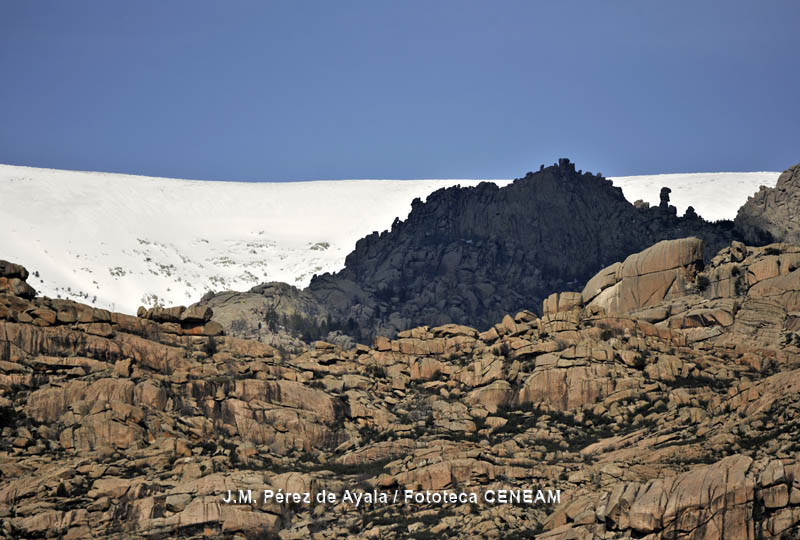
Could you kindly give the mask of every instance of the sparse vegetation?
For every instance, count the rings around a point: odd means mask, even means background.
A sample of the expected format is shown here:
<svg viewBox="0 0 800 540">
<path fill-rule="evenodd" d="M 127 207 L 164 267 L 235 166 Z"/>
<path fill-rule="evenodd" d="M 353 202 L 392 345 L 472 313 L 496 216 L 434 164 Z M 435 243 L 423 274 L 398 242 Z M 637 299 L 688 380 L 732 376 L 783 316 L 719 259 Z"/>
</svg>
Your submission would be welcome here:
<svg viewBox="0 0 800 540">
<path fill-rule="evenodd" d="M 211 357 L 218 352 L 218 346 L 216 340 L 213 336 L 208 336 L 204 345 L 204 351 L 207 356 Z"/>
<path fill-rule="evenodd" d="M 511 350 L 509 343 L 504 340 L 501 344 L 497 345 L 493 348 L 493 353 L 497 356 L 501 357 L 508 360 Z"/>
<path fill-rule="evenodd" d="M 114 277 L 124 277 L 128 272 L 120 266 L 116 266 L 118 267 L 109 268 L 109 273 Z"/>
<path fill-rule="evenodd" d="M 384 367 L 376 364 L 371 364 L 366 367 L 365 371 L 368 376 L 374 379 L 382 379 L 386 378 L 386 372 Z"/>
<path fill-rule="evenodd" d="M 634 363 L 633 367 L 638 370 L 644 370 L 648 362 L 649 355 L 649 351 L 645 350 L 640 350 L 636 355 L 634 359 Z"/>
<path fill-rule="evenodd" d="M 696 283 L 697 290 L 700 292 L 706 291 L 710 285 L 710 279 L 705 274 L 701 274 L 697 276 Z"/>
</svg>

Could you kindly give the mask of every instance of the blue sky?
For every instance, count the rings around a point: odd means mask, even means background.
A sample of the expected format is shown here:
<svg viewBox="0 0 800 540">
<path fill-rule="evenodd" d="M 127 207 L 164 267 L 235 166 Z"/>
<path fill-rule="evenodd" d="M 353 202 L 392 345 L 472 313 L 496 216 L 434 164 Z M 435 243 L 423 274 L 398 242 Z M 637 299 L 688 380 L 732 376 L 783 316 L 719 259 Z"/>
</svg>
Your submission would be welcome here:
<svg viewBox="0 0 800 540">
<path fill-rule="evenodd" d="M 584 169 L 618 175 L 702 171 L 782 170 L 800 160 L 800 1 L 734 1 L 496 2 L 408 0 L 244 2 L 106 1 L 0 2 L 0 163 L 190 178 L 242 180 L 288 180 L 346 178 L 511 178 L 568 156 Z"/>
</svg>

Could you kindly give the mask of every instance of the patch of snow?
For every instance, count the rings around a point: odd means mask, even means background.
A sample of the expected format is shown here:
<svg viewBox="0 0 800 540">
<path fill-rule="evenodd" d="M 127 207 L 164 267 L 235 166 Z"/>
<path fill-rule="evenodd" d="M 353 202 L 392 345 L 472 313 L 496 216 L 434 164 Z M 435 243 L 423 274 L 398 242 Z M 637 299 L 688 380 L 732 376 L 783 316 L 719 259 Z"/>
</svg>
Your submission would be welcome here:
<svg viewBox="0 0 800 540">
<path fill-rule="evenodd" d="M 264 281 L 281 281 L 305 288 L 314 274 L 339 271 L 358 240 L 371 232 L 387 230 L 395 218 L 406 219 L 414 197 L 425 199 L 434 190 L 455 185 L 474 186 L 482 180 L 357 180 L 269 183 L 198 181 L 0 165 L 0 258 L 25 265 L 32 274 L 28 281 L 42 295 L 75 299 L 96 306 L 131 313 L 140 305 L 195 303 L 208 290 L 246 290 Z M 773 187 L 779 173 L 713 173 L 612 178 L 631 202 L 639 198 L 658 205 L 659 189 L 665 185 L 672 189 L 671 200 L 682 214 L 690 203 L 706 219 L 733 218 L 739 206 L 763 184 Z M 511 180 L 489 180 L 503 187 Z"/>
<path fill-rule="evenodd" d="M 134 312 L 139 304 L 187 304 L 198 300 L 208 290 L 246 290 L 264 281 L 281 281 L 305 288 L 315 273 L 339 271 L 357 240 L 373 231 L 389 229 L 395 217 L 407 218 L 414 197 L 424 198 L 436 189 L 456 185 L 477 185 L 480 180 L 431 180 L 409 181 L 376 180 L 263 183 L 198 181 L 0 165 L 0 258 L 21 263 L 34 273 L 28 280 L 43 296 L 70 298 L 118 311 Z"/>
</svg>

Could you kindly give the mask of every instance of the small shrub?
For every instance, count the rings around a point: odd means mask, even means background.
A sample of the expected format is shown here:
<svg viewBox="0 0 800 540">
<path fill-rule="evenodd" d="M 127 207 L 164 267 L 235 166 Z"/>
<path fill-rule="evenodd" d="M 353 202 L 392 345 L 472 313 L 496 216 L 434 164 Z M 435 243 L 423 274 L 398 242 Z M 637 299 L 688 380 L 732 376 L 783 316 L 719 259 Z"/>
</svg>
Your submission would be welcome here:
<svg viewBox="0 0 800 540">
<path fill-rule="evenodd" d="M 201 441 L 200 445 L 202 449 L 202 455 L 213 455 L 217 452 L 217 448 L 218 448 L 216 443 L 210 440 L 206 441 Z"/>
<path fill-rule="evenodd" d="M 738 274 L 734 283 L 735 295 L 740 296 L 746 295 L 748 291 L 748 287 L 746 277 L 742 274 Z"/>
<path fill-rule="evenodd" d="M 272 332 L 276 332 L 279 326 L 279 317 L 274 307 L 270 307 L 265 316 L 264 321 L 267 325 L 268 329 Z"/>
<path fill-rule="evenodd" d="M 696 280 L 696 284 L 698 291 L 703 292 L 707 290 L 710 285 L 710 280 L 707 276 L 703 275 L 699 275 Z"/>
<path fill-rule="evenodd" d="M 211 357 L 218 352 L 218 348 L 216 340 L 213 336 L 209 336 L 206 341 L 204 347 L 204 351 L 207 356 Z"/>
<path fill-rule="evenodd" d="M 638 353 L 634 359 L 634 363 L 633 367 L 638 370 L 642 371 L 646 367 L 648 354 L 643 351 Z"/>
<path fill-rule="evenodd" d="M 372 378 L 377 379 L 381 379 L 386 378 L 386 374 L 384 366 L 374 365 L 376 364 L 371 364 L 366 367 L 366 374 Z"/>
<path fill-rule="evenodd" d="M 0 429 L 7 427 L 13 427 L 19 424 L 21 419 L 21 414 L 17 413 L 14 407 L 5 406 L 0 408 Z"/>
<path fill-rule="evenodd" d="M 508 343 L 504 341 L 500 345 L 493 347 L 493 353 L 497 356 L 508 359 L 511 351 L 510 347 Z"/>
</svg>

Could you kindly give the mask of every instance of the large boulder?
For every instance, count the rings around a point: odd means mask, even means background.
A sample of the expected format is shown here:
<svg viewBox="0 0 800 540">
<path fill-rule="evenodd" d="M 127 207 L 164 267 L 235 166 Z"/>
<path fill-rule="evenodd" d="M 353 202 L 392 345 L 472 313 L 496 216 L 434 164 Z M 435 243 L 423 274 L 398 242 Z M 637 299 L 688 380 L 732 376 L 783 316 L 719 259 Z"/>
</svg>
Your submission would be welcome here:
<svg viewBox="0 0 800 540">
<path fill-rule="evenodd" d="M 0 260 L 0 293 L 9 294 L 23 298 L 34 298 L 37 292 L 29 285 L 25 281 L 29 275 L 27 269 L 20 265 L 3 260 Z"/>
<path fill-rule="evenodd" d="M 0 277 L 11 278 L 18 278 L 24 281 L 29 276 L 27 269 L 21 265 L 9 262 L 4 260 L 0 260 Z"/>
<path fill-rule="evenodd" d="M 622 263 L 617 263 L 601 271 L 589 281 L 581 294 L 587 304 L 602 308 L 608 313 L 628 313 L 635 310 L 653 306 L 665 300 L 681 296 L 687 293 L 698 269 L 702 268 L 703 260 L 703 240 L 692 237 L 675 240 L 667 240 L 660 242 L 641 252 L 631 255 Z"/>
<path fill-rule="evenodd" d="M 772 244 L 762 247 L 750 247 L 734 242 L 731 247 L 721 250 L 704 272 L 707 279 L 708 287 L 705 296 L 712 298 L 746 296 L 772 301 L 790 312 L 800 310 L 800 246 L 778 243 Z"/>
</svg>

